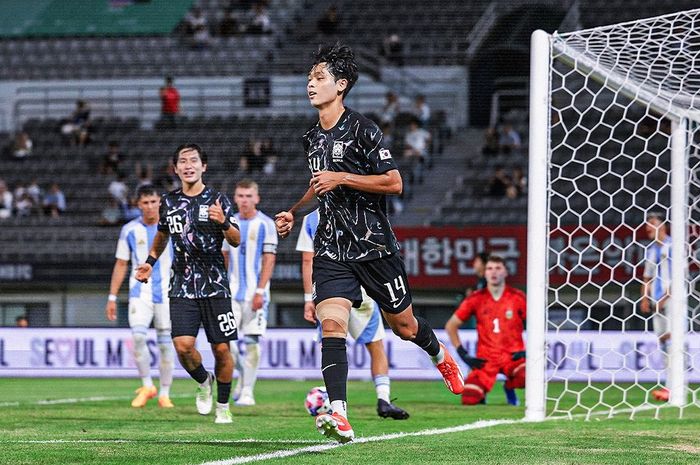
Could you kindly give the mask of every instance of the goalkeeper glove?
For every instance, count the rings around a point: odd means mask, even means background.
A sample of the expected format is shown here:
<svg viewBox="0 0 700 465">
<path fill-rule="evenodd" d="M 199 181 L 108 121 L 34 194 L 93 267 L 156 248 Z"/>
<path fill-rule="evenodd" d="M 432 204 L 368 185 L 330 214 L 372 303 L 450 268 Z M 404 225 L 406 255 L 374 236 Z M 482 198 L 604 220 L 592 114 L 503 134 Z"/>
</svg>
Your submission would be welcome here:
<svg viewBox="0 0 700 465">
<path fill-rule="evenodd" d="M 524 359 L 526 356 L 526 351 L 520 351 L 512 353 L 512 361 L 516 361 L 522 359 Z"/>
<path fill-rule="evenodd" d="M 470 357 L 466 350 L 461 345 L 457 349 L 458 354 L 463 361 L 472 369 L 478 369 L 483 367 L 487 360 L 482 358 Z"/>
</svg>

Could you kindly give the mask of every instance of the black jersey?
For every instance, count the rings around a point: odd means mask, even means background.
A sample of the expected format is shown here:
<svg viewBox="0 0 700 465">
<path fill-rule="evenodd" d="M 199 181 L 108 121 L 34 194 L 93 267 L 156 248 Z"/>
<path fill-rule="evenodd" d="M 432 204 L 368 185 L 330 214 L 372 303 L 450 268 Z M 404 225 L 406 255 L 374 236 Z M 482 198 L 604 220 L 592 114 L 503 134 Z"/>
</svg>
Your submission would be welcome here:
<svg viewBox="0 0 700 465">
<path fill-rule="evenodd" d="M 225 298 L 230 296 L 229 284 L 221 248 L 224 234 L 219 224 L 209 220 L 208 208 L 219 199 L 224 215 L 232 222 L 232 227 L 236 227 L 233 208 L 230 200 L 219 192 L 206 186 L 198 196 L 186 196 L 180 188 L 162 196 L 160 208 L 160 219 L 158 225 L 158 230 L 169 234 L 174 249 L 169 296 L 173 298 L 186 298 L 193 299 L 217 297 Z"/>
<path fill-rule="evenodd" d="M 388 219 L 385 196 L 341 186 L 319 197 L 320 207 L 320 219 L 314 241 L 315 255 L 341 261 L 366 261 L 388 256 L 398 251 L 399 246 Z M 345 172 L 362 175 L 372 175 L 381 174 L 398 168 L 389 150 L 381 147 L 383 134 L 375 123 L 347 107 L 336 125 L 329 130 L 324 130 L 318 123 L 302 137 L 311 173 L 323 170 Z"/>
</svg>

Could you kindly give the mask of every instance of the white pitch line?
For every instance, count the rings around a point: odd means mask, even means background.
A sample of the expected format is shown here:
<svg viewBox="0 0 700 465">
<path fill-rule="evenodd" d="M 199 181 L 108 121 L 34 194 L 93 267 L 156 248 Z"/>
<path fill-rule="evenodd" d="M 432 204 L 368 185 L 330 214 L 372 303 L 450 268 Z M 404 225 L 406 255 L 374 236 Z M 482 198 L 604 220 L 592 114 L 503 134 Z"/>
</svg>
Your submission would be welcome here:
<svg viewBox="0 0 700 465">
<path fill-rule="evenodd" d="M 200 463 L 199 465 L 235 465 L 288 457 L 311 452 L 320 452 L 348 445 L 384 441 L 406 437 L 427 436 L 447 434 L 471 430 L 488 428 L 501 425 L 529 423 L 526 419 L 497 419 L 495 420 L 484 420 L 452 427 L 431 429 L 405 433 L 401 432 L 382 435 L 356 438 L 353 442 L 347 444 L 331 443 L 292 449 L 287 449 L 263 454 L 253 455 Z M 580 418 L 603 415 L 611 415 L 607 410 L 588 414 L 579 414 L 545 418 L 546 421 Z M 612 414 L 614 415 L 665 407 L 648 404 L 640 407 L 616 410 Z"/>
<path fill-rule="evenodd" d="M 91 396 L 93 397 L 75 398 L 53 399 L 40 400 L 29 402 L 4 402 L 0 403 L 0 407 L 17 407 L 23 405 L 38 405 L 42 406 L 66 404 L 71 404 L 87 402 L 100 402 L 104 401 L 127 400 L 133 399 L 133 396 Z M 177 395 L 171 395 L 170 398 L 187 398 L 193 396 L 190 394 L 181 394 Z"/>
<path fill-rule="evenodd" d="M 367 443 L 383 441 L 406 437 L 439 435 L 477 429 L 487 428 L 500 425 L 520 423 L 524 420 L 500 419 L 502 420 L 483 420 L 453 427 L 432 429 L 405 433 L 396 433 L 358 438 L 349 444 Z M 315 452 L 320 452 L 344 446 L 343 444 L 337 443 L 324 444 L 293 449 L 281 450 L 269 453 L 227 459 L 202 463 L 201 465 L 234 465 L 288 457 L 304 453 Z"/>
</svg>

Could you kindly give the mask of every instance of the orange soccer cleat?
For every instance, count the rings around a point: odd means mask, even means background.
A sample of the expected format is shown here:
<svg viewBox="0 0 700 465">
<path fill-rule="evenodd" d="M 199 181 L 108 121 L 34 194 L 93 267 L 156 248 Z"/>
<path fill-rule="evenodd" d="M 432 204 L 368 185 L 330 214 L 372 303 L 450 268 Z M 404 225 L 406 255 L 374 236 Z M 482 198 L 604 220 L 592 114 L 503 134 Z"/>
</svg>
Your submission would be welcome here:
<svg viewBox="0 0 700 465">
<path fill-rule="evenodd" d="M 131 403 L 131 407 L 140 408 L 145 406 L 148 400 L 149 400 L 157 396 L 157 390 L 155 386 L 146 387 L 144 386 L 134 391 L 138 394 Z"/>
<path fill-rule="evenodd" d="M 669 400 L 670 391 L 666 388 L 664 387 L 662 388 L 657 390 L 653 390 L 651 393 L 655 400 L 659 401 L 666 402 Z"/>
<path fill-rule="evenodd" d="M 458 395 L 462 393 L 464 389 L 464 378 L 458 365 L 447 349 L 441 342 L 440 346 L 442 349 L 445 357 L 441 363 L 436 364 L 436 366 L 442 375 L 445 383 L 449 390 L 454 394 Z"/>
<path fill-rule="evenodd" d="M 175 406 L 169 397 L 170 396 L 159 396 L 158 402 L 158 406 L 162 408 L 172 408 Z"/>
<path fill-rule="evenodd" d="M 318 431 L 325 436 L 341 443 L 346 443 L 352 441 L 354 438 L 354 432 L 346 418 L 337 413 L 329 414 L 325 413 L 317 416 L 315 422 Z"/>
</svg>

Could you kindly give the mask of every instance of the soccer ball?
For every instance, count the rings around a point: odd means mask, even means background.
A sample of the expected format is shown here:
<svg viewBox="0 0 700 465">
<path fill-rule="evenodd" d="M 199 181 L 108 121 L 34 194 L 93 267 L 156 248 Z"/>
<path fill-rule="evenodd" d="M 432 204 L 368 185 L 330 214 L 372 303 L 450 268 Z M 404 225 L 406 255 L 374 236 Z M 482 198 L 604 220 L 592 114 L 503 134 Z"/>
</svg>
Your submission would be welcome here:
<svg viewBox="0 0 700 465">
<path fill-rule="evenodd" d="M 308 393 L 305 400 L 305 405 L 306 409 L 311 416 L 316 416 L 325 413 L 331 413 L 331 407 L 328 395 L 325 386 L 319 386 L 317 387 L 313 387 Z"/>
</svg>

